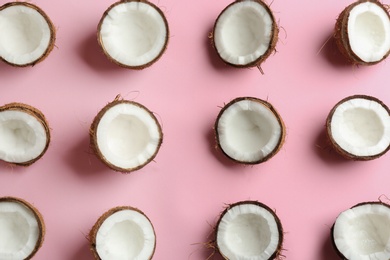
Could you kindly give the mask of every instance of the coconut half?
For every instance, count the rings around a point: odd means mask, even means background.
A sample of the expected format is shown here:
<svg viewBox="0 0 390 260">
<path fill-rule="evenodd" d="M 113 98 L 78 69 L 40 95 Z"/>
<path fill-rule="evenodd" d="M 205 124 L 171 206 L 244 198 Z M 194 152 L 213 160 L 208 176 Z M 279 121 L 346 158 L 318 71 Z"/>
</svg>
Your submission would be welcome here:
<svg viewBox="0 0 390 260">
<path fill-rule="evenodd" d="M 336 151 L 348 159 L 359 160 L 369 160 L 378 158 L 387 152 L 390 148 L 390 110 L 385 104 L 376 98 L 370 96 L 360 95 L 354 95 L 346 98 L 337 103 L 329 114 L 326 123 L 327 133 L 332 144 Z"/>
<path fill-rule="evenodd" d="M 256 201 L 241 201 L 229 206 L 223 211 L 216 227 L 216 246 L 221 255 L 226 259 L 257 260 L 262 260 L 275 259 L 279 256 L 282 249 L 283 237 L 283 231 L 281 223 L 277 215 L 268 206 Z"/>
<path fill-rule="evenodd" d="M 162 143 L 163 135 L 161 127 L 153 113 L 144 106 L 135 102 L 117 98 L 112 102 L 105 106 L 96 116 L 92 124 L 90 134 L 91 146 L 101 161 L 114 170 L 122 172 L 130 172 L 141 168 L 153 160 L 157 154 Z"/>
<path fill-rule="evenodd" d="M 285 138 L 286 132 L 284 124 L 280 116 L 271 104 L 266 101 L 252 97 L 240 97 L 233 100 L 223 107 L 218 116 L 214 127 L 215 131 L 217 145 L 227 157 L 237 162 L 247 164 L 257 164 L 266 161 L 272 157 L 279 151 L 283 144 Z"/>
<path fill-rule="evenodd" d="M 50 132 L 48 124 L 43 114 L 37 109 L 28 105 L 20 103 L 11 103 L 0 107 L 0 160 L 17 165 L 26 166 L 30 165 L 42 157 L 48 148 L 50 141 Z"/>
<path fill-rule="evenodd" d="M 14 66 L 22 67 L 31 65 L 32 66 L 45 59 L 54 47 L 55 37 L 55 29 L 49 17 L 38 7 L 30 3 L 22 2 L 11 2 L 0 7 L 0 58 L 7 63 Z"/>
<path fill-rule="evenodd" d="M 94 225 L 89 235 L 90 247 L 96 259 L 101 260 L 109 260 L 113 259 L 117 260 L 138 259 L 152 259 L 155 251 L 156 243 L 156 235 L 152 223 L 144 213 L 138 209 L 132 207 L 124 206 L 111 209 L 102 215 Z"/>
<path fill-rule="evenodd" d="M 44 220 L 38 210 L 29 203 L 21 199 L 12 197 L 2 197 L 0 200 L 0 259 L 5 260 L 10 260 L 31 259 L 37 252 L 43 243 L 45 232 Z"/>
<path fill-rule="evenodd" d="M 390 259 L 390 209 L 389 205 L 379 202 L 364 202 L 366 203 L 361 203 L 341 213 L 337 218 L 331 230 L 331 235 L 334 246 L 337 252 L 343 259 L 356 260 L 368 260 L 372 259 L 381 260 L 386 260 Z"/>
<path fill-rule="evenodd" d="M 340 50 L 353 64 L 370 65 L 375 64 L 385 59 L 390 54 L 390 18 L 387 10 L 388 8 L 378 1 L 374 0 L 362 0 L 354 3 L 345 8 L 338 18 L 335 28 L 335 39 Z"/>
<path fill-rule="evenodd" d="M 213 30 L 212 36 L 213 44 L 220 58 L 227 64 L 237 67 L 251 67 L 258 66 L 269 57 L 274 50 L 278 39 L 278 27 L 274 17 L 270 9 L 265 3 L 260 0 L 239 0 L 230 4 L 221 12 L 216 21 Z"/>
<path fill-rule="evenodd" d="M 167 47 L 169 35 L 169 29 L 167 21 L 162 11 L 155 5 L 145 0 L 124 0 L 113 4 L 105 11 L 98 25 L 98 41 L 105 55 L 113 62 L 123 67 L 133 69 L 142 69 L 151 65 L 159 59 Z"/>
</svg>

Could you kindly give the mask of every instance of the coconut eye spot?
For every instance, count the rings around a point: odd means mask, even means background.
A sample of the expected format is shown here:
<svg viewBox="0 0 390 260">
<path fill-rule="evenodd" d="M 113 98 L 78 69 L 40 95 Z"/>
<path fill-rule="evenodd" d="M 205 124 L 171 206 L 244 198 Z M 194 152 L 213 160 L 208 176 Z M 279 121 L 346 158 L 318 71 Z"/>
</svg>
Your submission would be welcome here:
<svg viewBox="0 0 390 260">
<path fill-rule="evenodd" d="M 270 243 L 271 237 L 271 232 L 268 224 L 266 219 L 259 215 L 251 214 L 242 214 L 237 217 L 229 223 L 227 227 L 226 234 L 226 245 L 234 251 L 233 253 L 237 255 L 254 256 L 259 255 L 267 248 Z"/>
<path fill-rule="evenodd" d="M 343 120 L 346 127 L 341 128 L 342 134 L 346 141 L 347 142 L 352 144 L 356 147 L 364 147 L 373 146 L 377 145 L 382 138 L 384 134 L 384 125 L 375 111 L 363 108 L 355 108 L 346 110 L 343 114 Z"/>
<path fill-rule="evenodd" d="M 144 236 L 141 228 L 135 223 L 132 221 L 126 220 L 115 224 L 108 232 L 106 238 L 106 242 L 107 250 L 111 253 L 110 257 L 117 259 L 132 259 L 139 255 L 143 248 L 144 242 Z"/>
<path fill-rule="evenodd" d="M 132 159 L 136 157 L 144 151 L 151 138 L 147 127 L 144 122 L 135 116 L 122 114 L 123 115 L 119 115 L 113 119 L 109 126 L 107 136 L 107 142 L 110 149 L 115 155 L 123 159 Z"/>
<path fill-rule="evenodd" d="M 165 47 L 166 44 L 168 31 L 165 20 L 160 12 L 149 4 L 136 1 L 119 4 L 110 9 L 106 17 L 103 18 L 99 31 L 102 46 L 106 53 L 114 60 L 126 66 L 142 66 L 151 62 L 159 56 Z"/>
</svg>

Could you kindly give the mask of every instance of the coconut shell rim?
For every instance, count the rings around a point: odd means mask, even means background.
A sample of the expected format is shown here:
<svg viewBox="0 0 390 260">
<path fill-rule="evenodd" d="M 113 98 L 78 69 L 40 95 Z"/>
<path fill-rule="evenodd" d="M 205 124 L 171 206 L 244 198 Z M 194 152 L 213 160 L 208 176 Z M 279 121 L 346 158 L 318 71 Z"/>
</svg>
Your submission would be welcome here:
<svg viewBox="0 0 390 260">
<path fill-rule="evenodd" d="M 341 100 L 335 104 L 328 114 L 326 121 L 326 132 L 332 146 L 336 151 L 346 159 L 350 159 L 356 161 L 367 161 L 379 158 L 385 154 L 390 150 L 390 143 L 385 150 L 378 154 L 366 156 L 358 156 L 351 153 L 343 149 L 334 139 L 331 133 L 331 128 L 333 115 L 336 109 L 342 104 L 347 101 L 354 99 L 365 99 L 371 101 L 377 102 L 387 111 L 390 117 L 390 111 L 389 107 L 377 98 L 372 96 L 359 94 L 358 95 L 354 95 L 346 97 Z"/>
<path fill-rule="evenodd" d="M 98 24 L 97 29 L 97 40 L 100 47 L 103 53 L 109 61 L 123 68 L 135 70 L 141 70 L 151 66 L 155 63 L 162 57 L 166 50 L 168 45 L 170 35 L 170 31 L 168 22 L 162 10 L 156 5 L 146 0 L 119 0 L 108 7 L 104 12 Z M 155 58 L 149 62 L 141 65 L 128 65 L 118 61 L 115 59 L 107 52 L 101 37 L 101 27 L 104 21 L 110 10 L 118 5 L 128 3 L 130 2 L 141 2 L 150 6 L 158 12 L 162 18 L 165 24 L 166 32 L 165 42 L 163 47 Z"/>
<path fill-rule="evenodd" d="M 38 109 L 37 108 L 27 104 L 17 102 L 13 102 L 4 105 L 0 107 L 0 113 L 6 111 L 17 111 L 22 112 L 28 114 L 32 116 L 42 125 L 45 130 L 46 136 L 46 143 L 44 148 L 40 154 L 36 157 L 28 161 L 22 162 L 11 162 L 1 159 L 0 160 L 1 160 L 8 163 L 12 165 L 23 166 L 27 167 L 39 160 L 47 151 L 49 147 L 51 141 L 51 137 L 50 128 L 47 120 L 43 113 Z"/>
<path fill-rule="evenodd" d="M 18 5 L 27 7 L 35 10 L 36 11 L 43 17 L 47 24 L 50 30 L 50 39 L 48 45 L 45 50 L 45 51 L 41 56 L 34 60 L 28 63 L 18 64 L 13 63 L 0 56 L 0 60 L 1 60 L 7 64 L 12 66 L 15 67 L 24 67 L 33 66 L 45 60 L 49 55 L 54 48 L 56 39 L 56 32 L 55 27 L 49 16 L 38 6 L 29 2 L 20 2 L 16 1 L 14 2 L 10 2 L 6 3 L 1 6 L 0 7 L 0 12 L 9 7 L 16 6 Z"/>
<path fill-rule="evenodd" d="M 211 43 L 213 47 L 217 51 L 218 56 L 224 63 L 233 67 L 239 68 L 243 68 L 258 67 L 275 51 L 278 40 L 279 28 L 276 22 L 275 16 L 270 8 L 266 3 L 261 0 L 251 0 L 249 1 L 255 2 L 261 5 L 267 12 L 270 16 L 272 20 L 273 25 L 271 29 L 271 41 L 270 39 L 269 47 L 265 53 L 253 61 L 245 64 L 237 64 L 229 62 L 222 57 L 219 52 L 216 46 L 215 41 L 215 29 L 218 22 L 223 13 L 229 8 L 234 5 L 244 2 L 249 0 L 237 0 L 231 3 L 224 8 L 220 13 L 215 21 L 212 31 L 211 36 Z"/>
<path fill-rule="evenodd" d="M 267 161 L 277 154 L 280 150 L 285 142 L 286 134 L 286 129 L 285 124 L 282 118 L 272 104 L 267 101 L 254 97 L 244 96 L 246 97 L 239 97 L 235 98 L 222 107 L 218 115 L 214 125 L 214 130 L 215 138 L 217 146 L 223 153 L 223 154 L 234 162 L 246 165 L 256 165 Z M 247 100 L 255 102 L 260 103 L 272 112 L 279 123 L 281 130 L 281 134 L 278 142 L 274 150 L 266 156 L 259 160 L 253 161 L 241 161 L 234 158 L 230 156 L 225 152 L 220 143 L 219 138 L 218 127 L 220 118 L 227 108 L 228 108 L 235 103 L 239 102 L 245 100 Z"/>
<path fill-rule="evenodd" d="M 147 219 L 151 226 L 154 234 L 155 240 L 153 251 L 151 253 L 149 260 L 153 258 L 157 245 L 157 238 L 155 229 L 152 222 L 146 214 L 138 208 L 130 206 L 118 206 L 113 208 L 112 208 L 103 213 L 97 220 L 90 231 L 88 235 L 88 240 L 90 244 L 90 250 L 94 256 L 96 260 L 101 260 L 101 259 L 97 251 L 96 244 L 96 239 L 97 233 L 101 226 L 105 221 L 106 219 L 115 213 L 124 210 L 128 210 L 135 211 L 139 213 L 145 217 Z"/>
<path fill-rule="evenodd" d="M 4 197 L 0 197 L 0 203 L 3 202 L 12 202 L 17 203 L 22 205 L 28 209 L 32 212 L 33 212 L 35 218 L 38 224 L 38 227 L 40 232 L 39 233 L 38 239 L 33 251 L 24 259 L 27 260 L 33 258 L 42 246 L 44 241 L 46 230 L 45 224 L 43 216 L 37 208 L 27 201 L 23 199 L 15 197 L 10 196 L 6 196 Z"/>
<path fill-rule="evenodd" d="M 270 207 L 263 203 L 255 200 L 242 200 L 244 201 L 240 201 L 227 205 L 220 215 L 216 225 L 215 226 L 215 239 L 214 244 L 215 242 L 215 247 L 220 254 L 224 259 L 228 259 L 222 253 L 219 248 L 218 243 L 218 231 L 219 225 L 222 220 L 224 216 L 228 211 L 234 207 L 247 204 L 254 205 L 263 208 L 269 212 L 273 217 L 277 226 L 279 234 L 279 240 L 278 245 L 275 251 L 270 257 L 269 259 L 275 259 L 279 256 L 280 256 L 283 249 L 284 235 L 283 227 L 281 221 L 275 212 L 275 211 L 270 208 Z"/>
<path fill-rule="evenodd" d="M 119 99 L 118 96 L 115 100 L 109 103 L 102 108 L 95 117 L 91 125 L 90 130 L 90 146 L 99 159 L 101 161 L 107 166 L 113 170 L 124 173 L 128 173 L 133 172 L 142 168 L 154 160 L 158 153 L 161 147 L 163 140 L 163 133 L 162 128 L 154 113 L 145 106 L 137 102 L 129 100 Z M 133 105 L 145 110 L 152 118 L 156 124 L 158 131 L 160 135 L 160 139 L 155 152 L 146 162 L 136 167 L 130 168 L 124 168 L 116 166 L 108 161 L 103 154 L 99 148 L 97 141 L 97 129 L 99 125 L 101 119 L 108 110 L 115 106 L 124 103 Z"/>
</svg>

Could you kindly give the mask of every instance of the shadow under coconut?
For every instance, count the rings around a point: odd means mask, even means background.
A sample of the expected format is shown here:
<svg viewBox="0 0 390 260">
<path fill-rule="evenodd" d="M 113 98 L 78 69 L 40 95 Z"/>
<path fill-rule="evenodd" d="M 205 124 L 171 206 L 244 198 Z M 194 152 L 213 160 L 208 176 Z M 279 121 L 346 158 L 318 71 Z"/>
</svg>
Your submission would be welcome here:
<svg viewBox="0 0 390 260">
<path fill-rule="evenodd" d="M 338 47 L 332 31 L 327 34 L 324 38 L 319 47 L 319 55 L 320 55 L 327 61 L 332 65 L 339 69 L 340 68 L 353 69 L 355 66 L 350 63 L 347 59 L 340 51 Z"/>
<path fill-rule="evenodd" d="M 93 260 L 95 259 L 89 248 L 89 243 L 87 239 L 85 239 L 85 243 L 84 241 L 79 249 L 72 255 L 71 260 Z"/>
<path fill-rule="evenodd" d="M 97 38 L 97 33 L 95 32 L 89 35 L 80 42 L 78 48 L 78 53 L 81 58 L 88 66 L 97 71 L 106 72 L 128 72 L 132 70 L 123 68 L 112 62 L 105 56 L 101 48 L 98 43 Z"/>
<path fill-rule="evenodd" d="M 321 250 L 319 257 L 320 257 L 319 260 L 336 260 L 340 259 L 340 258 L 335 251 L 333 247 L 333 243 L 331 238 L 330 229 L 329 232 L 327 236 L 325 237 Z"/>
<path fill-rule="evenodd" d="M 66 159 L 67 161 L 77 174 L 83 177 L 92 177 L 96 178 L 97 174 L 101 172 L 107 171 L 107 166 L 102 163 L 96 156 L 93 152 L 90 147 L 90 143 L 89 136 L 86 136 L 78 142 L 68 151 Z"/>
</svg>

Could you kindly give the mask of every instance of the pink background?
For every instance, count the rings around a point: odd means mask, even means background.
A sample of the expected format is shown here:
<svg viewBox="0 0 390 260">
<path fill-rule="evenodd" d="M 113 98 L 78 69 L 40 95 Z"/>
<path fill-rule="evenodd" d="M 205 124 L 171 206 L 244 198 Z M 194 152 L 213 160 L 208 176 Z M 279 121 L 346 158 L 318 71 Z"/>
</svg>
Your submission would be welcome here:
<svg viewBox="0 0 390 260">
<path fill-rule="evenodd" d="M 352 1 L 273 1 L 271 7 L 281 27 L 276 53 L 263 64 L 264 76 L 256 69 L 237 69 L 226 66 L 217 57 L 209 42 L 208 35 L 219 12 L 232 1 L 225 0 L 211 1 L 206 0 L 190 1 L 166 0 L 152 1 L 164 11 L 170 26 L 171 35 L 167 51 L 157 63 L 142 71 L 126 70 L 110 63 L 101 52 L 95 37 L 97 24 L 102 14 L 113 1 L 76 0 L 60 1 L 37 0 L 33 1 L 48 14 L 57 28 L 56 47 L 46 60 L 32 68 L 14 68 L 0 63 L 1 92 L 0 103 L 23 102 L 39 108 L 46 116 L 52 129 L 52 139 L 49 149 L 43 158 L 28 168 L 10 166 L 4 163 L 0 164 L 0 195 L 24 198 L 35 205 L 43 214 L 47 229 L 45 241 L 35 259 L 77 260 L 92 259 L 85 236 L 99 216 L 109 208 L 121 205 L 131 205 L 144 211 L 153 222 L 157 235 L 156 259 L 205 259 L 213 252 L 203 246 L 211 237 L 212 228 L 226 204 L 248 199 L 261 201 L 275 210 L 282 222 L 285 231 L 284 254 L 288 259 L 337 259 L 329 239 L 330 228 L 339 213 L 359 202 L 377 200 L 389 195 L 389 154 L 368 163 L 343 160 L 327 144 L 324 125 L 329 110 L 342 98 L 355 94 L 373 95 L 389 105 L 388 78 L 390 67 L 388 60 L 370 67 L 354 67 L 344 61 L 330 38 L 337 15 Z M 93 118 L 104 105 L 114 99 L 117 94 L 143 104 L 155 112 L 163 127 L 164 141 L 156 160 L 139 171 L 126 175 L 111 171 L 90 152 L 88 131 Z M 246 167 L 232 163 L 216 150 L 212 128 L 221 106 L 238 96 L 253 96 L 267 100 L 273 104 L 282 116 L 287 126 L 287 139 L 281 151 L 268 162 L 256 166 Z"/>
</svg>

